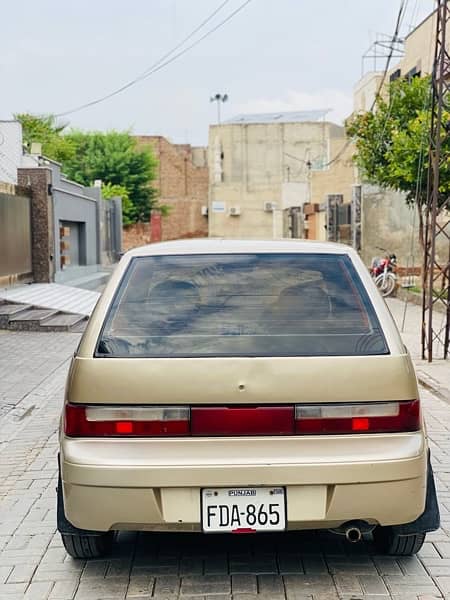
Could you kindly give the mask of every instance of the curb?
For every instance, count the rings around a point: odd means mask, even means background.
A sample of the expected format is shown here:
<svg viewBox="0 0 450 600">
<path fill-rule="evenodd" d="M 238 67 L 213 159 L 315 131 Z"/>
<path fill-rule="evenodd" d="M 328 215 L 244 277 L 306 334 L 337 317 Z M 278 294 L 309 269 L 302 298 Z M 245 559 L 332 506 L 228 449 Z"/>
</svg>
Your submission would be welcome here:
<svg viewBox="0 0 450 600">
<path fill-rule="evenodd" d="M 416 370 L 417 378 L 419 383 L 425 388 L 431 392 L 442 400 L 450 404 L 450 390 L 447 388 L 440 385 L 439 382 L 427 374 L 417 369 Z"/>
<path fill-rule="evenodd" d="M 395 296 L 391 296 L 403 301 L 417 306 L 422 306 L 422 295 L 416 292 L 412 292 L 405 288 L 398 286 L 396 289 Z M 435 303 L 434 307 L 436 311 L 441 313 L 445 313 L 445 308 L 439 303 Z"/>
</svg>

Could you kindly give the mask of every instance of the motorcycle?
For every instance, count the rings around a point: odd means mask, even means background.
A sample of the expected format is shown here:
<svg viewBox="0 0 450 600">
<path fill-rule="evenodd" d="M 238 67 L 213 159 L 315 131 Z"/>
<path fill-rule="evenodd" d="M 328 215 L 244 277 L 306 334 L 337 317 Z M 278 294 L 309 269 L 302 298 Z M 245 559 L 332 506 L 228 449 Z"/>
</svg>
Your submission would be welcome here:
<svg viewBox="0 0 450 600">
<path fill-rule="evenodd" d="M 370 269 L 371 276 L 373 277 L 374 281 L 383 297 L 387 297 L 393 293 L 396 287 L 397 283 L 396 269 L 397 265 L 397 259 L 395 254 L 389 254 L 384 248 L 376 247 L 386 253 L 385 258 L 377 257 L 373 259 Z"/>
</svg>

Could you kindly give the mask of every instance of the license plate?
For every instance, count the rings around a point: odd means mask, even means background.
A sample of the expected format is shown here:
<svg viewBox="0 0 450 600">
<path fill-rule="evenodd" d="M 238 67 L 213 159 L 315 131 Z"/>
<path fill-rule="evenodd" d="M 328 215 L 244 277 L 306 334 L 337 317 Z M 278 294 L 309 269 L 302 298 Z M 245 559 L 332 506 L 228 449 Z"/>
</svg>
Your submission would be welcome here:
<svg viewBox="0 0 450 600">
<path fill-rule="evenodd" d="M 281 487 L 269 488 L 263 487 L 247 488 L 218 488 L 202 490 L 202 523 L 204 532 L 234 532 L 278 531 L 286 529 L 285 489 Z"/>
</svg>

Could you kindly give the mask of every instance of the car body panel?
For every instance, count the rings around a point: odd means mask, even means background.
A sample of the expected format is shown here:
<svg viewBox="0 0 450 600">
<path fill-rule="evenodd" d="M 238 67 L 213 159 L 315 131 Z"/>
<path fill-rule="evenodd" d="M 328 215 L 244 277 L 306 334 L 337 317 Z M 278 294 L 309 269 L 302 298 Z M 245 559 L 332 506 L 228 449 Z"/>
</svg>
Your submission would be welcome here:
<svg viewBox="0 0 450 600">
<path fill-rule="evenodd" d="M 72 363 L 66 387 L 66 402 L 78 404 L 133 405 L 247 405 L 407 401 L 419 398 L 413 364 L 387 308 L 363 263 L 352 249 L 343 245 L 291 240 L 281 241 L 191 240 L 156 244 L 129 252 L 122 259 L 95 308 Z M 201 530 L 200 501 L 202 487 L 281 486 L 286 487 L 288 529 L 336 527 L 357 518 L 374 524 L 389 525 L 411 522 L 421 515 L 425 506 L 428 447 L 423 423 L 419 431 L 409 433 L 377 434 L 165 438 L 161 439 L 68 438 L 64 435 L 62 418 L 60 466 L 66 518 L 78 528 L 102 531 L 113 529 L 163 530 Z M 131 261 L 142 256 L 161 255 L 272 253 L 342 253 L 349 256 L 370 298 L 387 343 L 389 354 L 366 356 L 183 358 L 94 358 L 98 338 L 115 293 Z"/>
<path fill-rule="evenodd" d="M 282 480 L 287 483 L 320 483 L 323 476 L 329 483 L 350 483 L 353 477 L 352 469 L 358 481 L 370 482 L 419 477 L 426 446 L 421 432 L 401 434 L 389 434 L 325 436 L 272 436 L 250 437 L 143 439 L 65 439 L 63 459 L 74 483 L 92 485 L 101 481 L 108 486 L 117 485 L 123 477 L 123 485 L 147 486 L 150 480 L 157 485 L 176 486 L 180 484 L 202 486 L 233 485 L 233 478 L 237 478 L 236 485 L 277 484 L 278 471 L 283 472 Z M 100 468 L 97 476 L 94 470 Z"/>
<path fill-rule="evenodd" d="M 405 354 L 394 356 L 331 357 L 203 358 L 159 358 L 155 359 L 137 358 L 75 358 L 69 376 L 67 400 L 73 403 L 134 404 L 172 404 L 295 403 L 412 400 L 419 397 L 413 367 L 409 356 Z"/>
<path fill-rule="evenodd" d="M 99 531 L 118 530 L 168 531 L 201 531 L 200 504 L 201 487 L 156 488 L 152 487 L 121 487 L 88 486 L 63 482 L 64 503 L 66 516 L 72 524 L 79 528 Z M 360 520 L 370 524 L 393 525 L 412 522 L 423 513 L 425 505 L 426 479 L 422 476 L 412 479 L 371 483 L 357 483 L 341 485 L 286 485 L 288 529 L 336 528 L 349 521 Z"/>
<path fill-rule="evenodd" d="M 130 528 L 164 530 L 181 521 L 180 530 L 200 529 L 200 490 L 205 487 L 264 486 L 284 484 L 287 490 L 289 527 L 303 527 L 311 520 L 319 527 L 335 527 L 352 518 L 387 524 L 412 521 L 423 512 L 425 501 L 426 445 L 421 431 L 407 434 L 366 436 L 362 435 L 341 436 L 281 437 L 204 438 L 157 440 L 94 440 L 64 439 L 62 458 L 66 514 L 75 525 L 88 529 Z M 101 520 L 93 516 L 88 498 L 102 498 Z M 143 519 L 136 510 L 136 501 L 146 515 Z"/>
</svg>

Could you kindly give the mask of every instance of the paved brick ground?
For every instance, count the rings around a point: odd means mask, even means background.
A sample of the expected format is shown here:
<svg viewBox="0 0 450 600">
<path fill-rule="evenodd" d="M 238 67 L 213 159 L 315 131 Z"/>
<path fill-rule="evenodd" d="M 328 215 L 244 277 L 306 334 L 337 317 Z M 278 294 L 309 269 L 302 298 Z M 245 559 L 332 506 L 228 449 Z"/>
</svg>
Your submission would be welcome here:
<svg viewBox="0 0 450 600">
<path fill-rule="evenodd" d="M 0 600 L 83 600 L 144 599 L 173 600 L 177 598 L 220 600 L 336 600 L 381 600 L 390 598 L 412 600 L 450 599 L 450 406 L 427 392 L 423 392 L 442 510 L 442 528 L 430 536 L 419 557 L 397 559 L 375 555 L 370 541 L 357 545 L 348 545 L 340 538 L 324 533 L 310 533 L 249 537 L 211 537 L 198 535 L 122 534 L 110 559 L 89 562 L 73 560 L 67 556 L 55 531 L 55 486 L 58 419 L 68 361 L 78 341 L 77 334 L 0 333 Z"/>
</svg>

